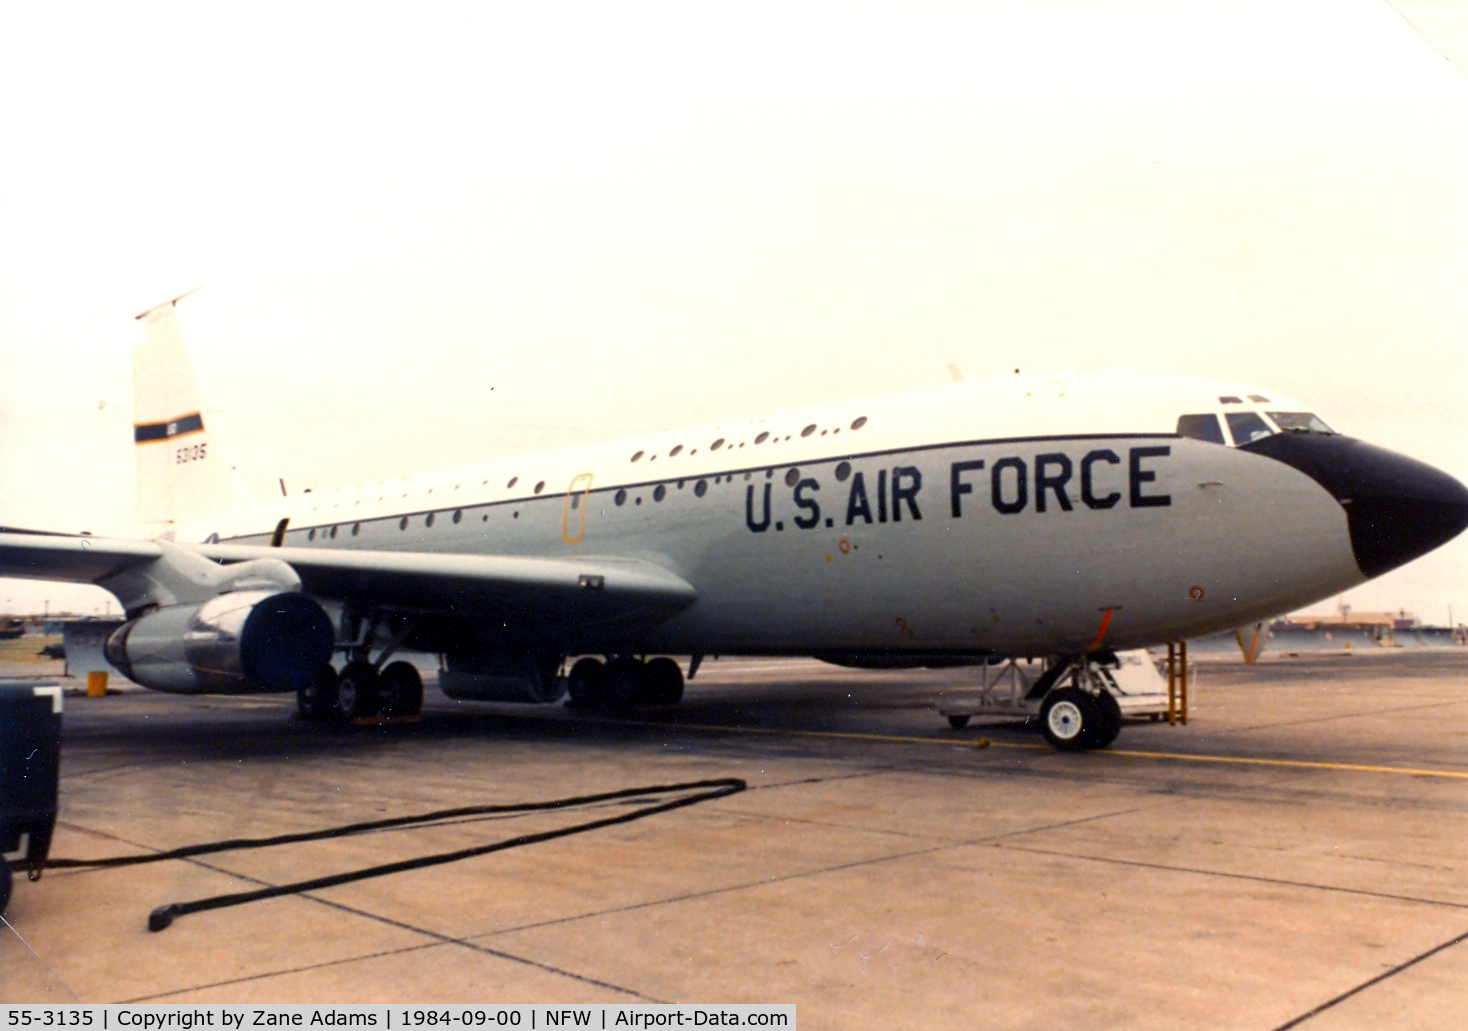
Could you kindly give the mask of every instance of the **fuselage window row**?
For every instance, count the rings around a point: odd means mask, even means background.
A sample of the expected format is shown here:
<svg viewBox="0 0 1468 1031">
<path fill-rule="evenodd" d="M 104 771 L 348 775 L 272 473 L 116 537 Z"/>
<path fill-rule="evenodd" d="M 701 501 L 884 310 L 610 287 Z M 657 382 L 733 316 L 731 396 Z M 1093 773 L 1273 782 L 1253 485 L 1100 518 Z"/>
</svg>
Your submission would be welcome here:
<svg viewBox="0 0 1468 1031">
<path fill-rule="evenodd" d="M 791 441 L 791 435 L 787 434 L 782 437 L 777 434 L 772 437 L 770 431 L 761 431 L 752 442 L 757 446 L 767 442 L 774 444 Z M 728 446 L 732 449 L 745 447 L 745 442 L 729 443 L 726 438 L 721 437 L 714 440 L 708 448 L 713 452 Z M 645 450 L 639 449 L 632 454 L 629 460 L 633 464 L 646 457 L 649 462 L 657 460 L 657 454 L 648 455 Z M 819 427 L 813 423 L 804 427 L 799 435 L 803 438 L 807 438 L 815 434 Z M 855 419 L 850 426 L 851 431 L 860 429 L 867 424 L 867 417 L 862 416 Z M 685 446 L 679 443 L 669 450 L 668 457 L 675 457 L 682 453 Z M 821 436 L 841 433 L 840 427 L 819 430 Z M 696 448 L 687 452 L 690 457 L 697 454 Z M 511 479 L 509 487 L 513 487 L 515 480 Z"/>
<path fill-rule="evenodd" d="M 339 526 L 297 530 L 305 533 L 307 542 L 315 542 L 318 532 L 323 540 L 336 538 Z M 851 475 L 851 462 L 843 460 L 834 468 L 834 478 L 840 482 L 846 481 Z M 709 478 L 703 477 L 694 484 L 693 492 L 696 497 L 703 498 L 709 489 Z M 783 478 L 788 487 L 800 482 L 800 469 L 793 467 L 788 469 Z M 652 493 L 654 502 L 662 502 L 667 496 L 667 484 L 656 484 Z M 626 488 L 618 488 L 614 496 L 614 503 L 619 507 L 624 506 L 629 496 Z M 736 473 L 718 474 L 712 478 L 715 485 L 734 482 Z M 399 532 L 406 532 L 412 518 L 404 514 L 398 519 Z M 424 513 L 424 524 L 426 528 L 434 526 L 437 512 Z M 862 428 L 868 421 L 864 416 L 853 421 L 850 428 L 854 430 Z M 816 424 L 810 424 L 801 432 L 803 437 L 812 436 L 818 428 Z M 464 509 L 453 510 L 452 523 L 462 523 Z M 364 523 L 357 522 L 352 525 L 351 536 L 360 536 Z M 544 490 L 547 482 L 542 480 L 535 485 L 533 494 L 540 495 Z M 711 450 L 717 450 L 726 444 L 725 438 L 720 438 L 711 445 Z M 513 489 L 520 479 L 516 475 L 507 482 L 506 489 Z M 758 444 L 771 439 L 768 433 L 762 433 L 754 442 Z M 676 445 L 669 453 L 670 457 L 683 452 L 683 445 Z M 767 467 L 764 478 L 774 478 L 775 469 Z M 839 427 L 828 430 L 820 430 L 821 435 L 841 432 Z M 747 481 L 753 479 L 753 471 L 744 471 L 743 478 Z M 369 528 L 376 522 L 388 523 L 389 519 L 365 521 Z M 680 480 L 675 484 L 679 490 L 684 489 L 686 481 Z M 633 457 L 633 462 L 644 456 L 645 452 L 639 451 Z M 490 515 L 486 512 L 481 517 L 481 522 L 488 523 Z M 519 519 L 519 510 L 514 510 L 511 518 Z M 634 503 L 640 505 L 643 499 L 639 495 Z M 696 448 L 688 452 L 690 457 L 698 452 Z M 781 438 L 775 437 L 772 442 L 779 442 Z M 428 488 L 424 493 L 432 493 L 432 488 Z M 730 447 L 743 447 L 742 443 Z"/>
</svg>

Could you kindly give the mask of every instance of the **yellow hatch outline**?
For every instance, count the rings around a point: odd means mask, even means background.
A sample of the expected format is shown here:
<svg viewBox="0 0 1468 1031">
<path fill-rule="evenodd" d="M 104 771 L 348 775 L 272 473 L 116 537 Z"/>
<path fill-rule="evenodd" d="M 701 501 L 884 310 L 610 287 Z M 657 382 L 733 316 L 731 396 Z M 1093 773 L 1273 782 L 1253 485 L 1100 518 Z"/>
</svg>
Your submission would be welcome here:
<svg viewBox="0 0 1468 1031">
<path fill-rule="evenodd" d="M 563 539 L 570 544 L 580 544 L 584 538 L 586 519 L 586 502 L 593 479 L 592 472 L 585 472 L 573 477 L 563 500 L 563 518 L 562 525 Z M 580 496 L 580 504 L 575 506 L 580 511 L 576 534 L 572 537 L 570 514 L 578 489 Z"/>
</svg>

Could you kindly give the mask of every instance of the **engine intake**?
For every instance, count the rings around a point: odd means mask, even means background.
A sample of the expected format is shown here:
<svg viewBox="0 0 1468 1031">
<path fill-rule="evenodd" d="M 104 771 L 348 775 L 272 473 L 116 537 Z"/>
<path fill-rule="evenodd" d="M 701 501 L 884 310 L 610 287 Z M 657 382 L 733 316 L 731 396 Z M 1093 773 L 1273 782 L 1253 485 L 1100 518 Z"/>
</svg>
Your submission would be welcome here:
<svg viewBox="0 0 1468 1031">
<path fill-rule="evenodd" d="M 106 660 L 133 681 L 153 689 L 175 693 L 246 693 L 296 690 L 307 685 L 331 659 L 336 642 L 332 623 L 318 602 L 295 592 L 242 591 L 224 594 L 199 604 L 167 606 L 123 624 L 109 638 L 104 649 Z"/>
</svg>

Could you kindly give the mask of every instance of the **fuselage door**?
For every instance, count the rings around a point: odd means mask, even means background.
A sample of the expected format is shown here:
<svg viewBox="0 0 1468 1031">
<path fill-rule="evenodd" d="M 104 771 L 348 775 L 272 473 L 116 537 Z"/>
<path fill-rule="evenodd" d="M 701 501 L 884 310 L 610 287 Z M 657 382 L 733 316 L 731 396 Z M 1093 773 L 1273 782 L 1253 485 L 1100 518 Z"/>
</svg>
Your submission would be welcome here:
<svg viewBox="0 0 1468 1031">
<path fill-rule="evenodd" d="M 563 538 L 567 543 L 576 544 L 582 541 L 585 534 L 586 506 L 593 477 L 593 473 L 585 472 L 573 478 L 566 494 L 563 504 Z"/>
</svg>

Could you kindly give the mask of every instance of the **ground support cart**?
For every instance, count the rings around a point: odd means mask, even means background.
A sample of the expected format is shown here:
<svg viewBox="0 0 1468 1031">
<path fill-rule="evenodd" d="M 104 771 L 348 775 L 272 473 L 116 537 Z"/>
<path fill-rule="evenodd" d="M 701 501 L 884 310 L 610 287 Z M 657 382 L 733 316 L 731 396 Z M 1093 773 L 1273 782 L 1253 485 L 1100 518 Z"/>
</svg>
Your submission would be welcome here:
<svg viewBox="0 0 1468 1031">
<path fill-rule="evenodd" d="M 10 899 L 14 871 L 25 870 L 31 880 L 39 879 L 47 857 L 57 815 L 62 703 L 62 688 L 56 684 L 27 681 L 0 681 L 0 914 Z"/>
</svg>

